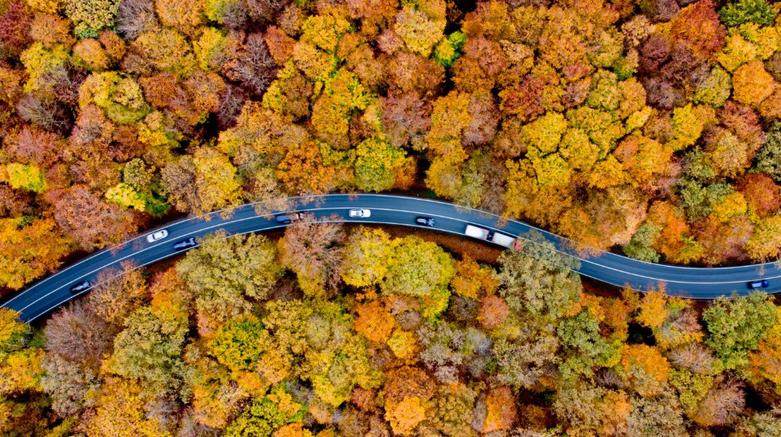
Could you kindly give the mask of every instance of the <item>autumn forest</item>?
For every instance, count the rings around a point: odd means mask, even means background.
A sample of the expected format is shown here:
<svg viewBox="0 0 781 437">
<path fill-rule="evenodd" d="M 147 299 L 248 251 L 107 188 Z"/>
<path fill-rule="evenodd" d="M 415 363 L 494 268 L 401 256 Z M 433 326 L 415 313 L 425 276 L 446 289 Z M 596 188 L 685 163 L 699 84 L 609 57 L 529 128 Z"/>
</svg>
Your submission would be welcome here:
<svg viewBox="0 0 781 437">
<path fill-rule="evenodd" d="M 571 239 L 584 252 L 614 251 L 643 261 L 696 266 L 724 266 L 776 260 L 781 248 L 781 4 L 763 0 L 0 0 L 0 299 L 6 299 L 65 264 L 171 220 L 255 202 L 267 211 L 284 208 L 288 196 L 337 192 L 392 192 L 435 197 L 531 223 Z M 164 264 L 104 273 L 95 290 L 33 327 L 20 322 L 14 312 L 0 308 L 0 434 L 51 436 L 453 436 L 781 436 L 781 307 L 765 294 L 703 302 L 613 288 L 584 280 L 571 271 L 575 262 L 533 234 L 528 243 L 506 251 L 448 244 L 433 233 L 402 234 L 389 229 L 322 223 L 308 216 L 275 235 L 209 236 L 195 250 Z"/>
<path fill-rule="evenodd" d="M 238 236 L 214 235 L 172 265 L 142 271 L 126 264 L 124 276 L 108 272 L 91 294 L 54 314 L 40 331 L 15 320 L 15 314 L 0 307 L 0 432 L 12 435 L 165 436 L 271 436 L 275 437 L 444 436 L 683 436 L 690 435 L 777 436 L 781 426 L 781 309 L 765 294 L 698 305 L 694 301 L 665 296 L 663 290 L 640 295 L 628 289 L 617 292 L 582 283 L 572 263 L 538 237 L 517 250 L 504 251 L 489 265 L 465 255 L 457 258 L 424 235 L 392 236 L 382 229 L 307 222 L 292 224 L 276 242 L 263 235 Z"/>
</svg>

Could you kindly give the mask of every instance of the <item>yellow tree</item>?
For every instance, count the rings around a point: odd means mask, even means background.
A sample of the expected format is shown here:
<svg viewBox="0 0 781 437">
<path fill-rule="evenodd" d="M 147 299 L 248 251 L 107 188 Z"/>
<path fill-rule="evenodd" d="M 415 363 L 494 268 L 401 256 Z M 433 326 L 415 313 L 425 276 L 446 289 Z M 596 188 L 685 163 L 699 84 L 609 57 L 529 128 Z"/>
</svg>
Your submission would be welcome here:
<svg viewBox="0 0 781 437">
<path fill-rule="evenodd" d="M 61 264 L 61 258 L 68 254 L 71 248 L 71 243 L 62 234 L 52 219 L 45 219 L 33 220 L 5 218 L 0 220 L 0 285 L 15 289 L 19 289 L 31 281 L 56 268 Z"/>
<path fill-rule="evenodd" d="M 96 396 L 95 402 L 96 406 L 94 415 L 90 417 L 86 425 L 89 434 L 98 435 L 123 437 L 171 435 L 171 432 L 160 419 L 148 416 L 144 409 L 146 401 L 142 396 L 142 389 L 137 383 L 122 379 L 113 377 L 107 379 Z"/>
<path fill-rule="evenodd" d="M 389 235 L 380 229 L 359 227 L 350 234 L 344 249 L 344 255 L 340 269 L 342 278 L 347 284 L 356 287 L 364 287 L 377 284 L 384 278 L 388 270 L 388 261 L 393 251 Z"/>
<path fill-rule="evenodd" d="M 20 321 L 17 312 L 4 308 L 0 308 L 0 433 L 12 435 L 17 433 L 24 434 L 36 434 L 44 432 L 40 429 L 47 424 L 42 418 L 41 406 L 46 402 L 36 398 L 42 390 L 40 383 L 43 372 L 42 363 L 45 353 L 38 342 L 34 342 L 30 326 Z"/>
</svg>

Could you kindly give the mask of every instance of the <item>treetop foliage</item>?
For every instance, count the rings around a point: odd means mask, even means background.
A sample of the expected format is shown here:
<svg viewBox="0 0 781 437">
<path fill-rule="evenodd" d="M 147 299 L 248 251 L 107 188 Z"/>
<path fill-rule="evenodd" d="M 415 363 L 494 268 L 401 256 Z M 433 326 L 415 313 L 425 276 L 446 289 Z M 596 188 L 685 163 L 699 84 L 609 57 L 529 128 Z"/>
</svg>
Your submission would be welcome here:
<svg viewBox="0 0 781 437">
<path fill-rule="evenodd" d="M 274 209 L 285 196 L 340 191 L 428 190 L 457 203 L 523 219 L 573 239 L 584 251 L 615 249 L 647 261 L 712 265 L 767 260 L 779 254 L 774 222 L 779 214 L 777 202 L 730 209 L 752 193 L 751 174 L 770 176 L 762 185 L 770 199 L 780 192 L 774 132 L 781 110 L 781 56 L 777 7 L 766 0 L 543 1 L 527 3 L 487 0 L 472 5 L 452 1 L 126 0 L 2 0 L 0 12 L 0 218 L 55 224 L 57 234 L 70 243 L 65 250 L 36 251 L 1 266 L 2 285 L 15 289 L 55 268 L 73 249 L 93 250 L 118 242 L 173 211 L 200 214 L 253 200 Z M 655 232 L 658 204 L 686 213 L 675 231 Z M 74 224 L 75 204 L 94 230 L 87 232 Z"/>
<path fill-rule="evenodd" d="M 462 2 L 439 0 L 0 0 L 0 288 L 16 290 L 57 269 L 70 254 L 115 245 L 173 213 L 201 214 L 251 201 L 262 211 L 283 209 L 286 196 L 332 192 L 426 190 L 457 203 L 528 221 L 570 238 L 583 251 L 615 249 L 644 261 L 706 265 L 772 260 L 781 255 L 781 26 L 778 5 L 764 0 L 567 0 Z M 777 305 L 761 294 L 700 305 L 654 292 L 640 296 L 627 289 L 618 297 L 595 292 L 570 270 L 574 264 L 534 235 L 489 266 L 416 236 L 395 238 L 380 229 L 303 221 L 294 222 L 276 242 L 262 236 L 212 236 L 166 271 L 150 274 L 126 265 L 123 277 L 106 271 L 88 298 L 53 315 L 42 332 L 18 322 L 10 311 L 0 311 L 0 433 L 24 435 L 255 435 L 284 436 L 445 435 L 774 435 L 781 427 L 781 317 Z"/>
<path fill-rule="evenodd" d="M 16 320 L 14 311 L 0 310 L 0 431 L 36 434 L 55 432 L 107 435 L 173 435 L 181 433 L 278 436 L 363 435 L 368 434 L 474 436 L 493 433 L 639 435 L 650 430 L 682 435 L 722 430 L 737 435 L 759 435 L 779 429 L 781 397 L 781 309 L 762 293 L 703 304 L 664 295 L 664 289 L 640 295 L 627 288 L 618 297 L 587 291 L 562 256 L 533 234 L 524 247 L 502 253 L 497 267 L 482 264 L 465 255 L 457 259 L 432 242 L 413 237 L 393 238 L 380 229 L 357 227 L 348 232 L 339 225 L 317 225 L 305 220 L 289 228 L 277 245 L 263 237 L 213 235 L 170 268 L 151 275 L 136 269 L 102 278 L 100 287 L 83 300 L 54 314 L 42 332 Z M 313 280 L 332 267 L 338 274 L 326 287 L 313 294 Z M 299 259 L 283 253 L 293 247 L 302 252 Z M 326 252 L 312 241 L 328 241 Z"/>
</svg>

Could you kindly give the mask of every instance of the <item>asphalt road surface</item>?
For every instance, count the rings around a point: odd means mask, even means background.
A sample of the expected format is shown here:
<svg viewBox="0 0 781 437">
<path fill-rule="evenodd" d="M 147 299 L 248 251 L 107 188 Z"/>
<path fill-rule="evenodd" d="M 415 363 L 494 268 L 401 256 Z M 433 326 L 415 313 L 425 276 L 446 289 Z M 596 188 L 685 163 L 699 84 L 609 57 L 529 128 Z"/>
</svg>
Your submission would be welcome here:
<svg viewBox="0 0 781 437">
<path fill-rule="evenodd" d="M 708 268 L 685 267 L 648 263 L 612 253 L 604 253 L 590 257 L 575 254 L 566 239 L 518 221 L 500 222 L 497 216 L 484 212 L 430 199 L 391 195 L 367 194 L 333 194 L 324 196 L 291 199 L 289 212 L 307 212 L 319 218 L 335 217 L 345 222 L 410 226 L 463 235 L 467 224 L 526 239 L 531 230 L 539 232 L 562 252 L 579 258 L 578 272 L 582 275 L 615 286 L 628 285 L 637 290 L 644 291 L 657 288 L 663 282 L 668 294 L 699 299 L 709 299 L 735 293 L 739 295 L 751 292 L 748 283 L 760 279 L 768 280 L 767 292 L 781 292 L 781 270 L 777 263 L 769 263 L 730 267 Z M 285 224 L 276 221 L 274 215 L 258 215 L 252 203 L 236 208 L 227 218 L 213 212 L 206 218 L 189 218 L 170 223 L 162 228 L 168 231 L 167 237 L 151 244 L 145 239 L 153 230 L 127 241 L 120 246 L 98 252 L 37 282 L 2 305 L 20 312 L 22 319 L 28 322 L 34 321 L 89 290 L 73 293 L 71 287 L 86 280 L 94 286 L 99 272 L 109 269 L 119 272 L 123 262 L 130 262 L 136 266 L 145 266 L 185 251 L 173 249 L 173 244 L 193 236 L 197 239 L 223 229 L 229 234 L 240 234 L 284 228 Z M 362 208 L 372 210 L 369 218 L 349 217 L 349 209 Z M 416 217 L 429 217 L 434 219 L 434 227 L 416 224 Z"/>
</svg>

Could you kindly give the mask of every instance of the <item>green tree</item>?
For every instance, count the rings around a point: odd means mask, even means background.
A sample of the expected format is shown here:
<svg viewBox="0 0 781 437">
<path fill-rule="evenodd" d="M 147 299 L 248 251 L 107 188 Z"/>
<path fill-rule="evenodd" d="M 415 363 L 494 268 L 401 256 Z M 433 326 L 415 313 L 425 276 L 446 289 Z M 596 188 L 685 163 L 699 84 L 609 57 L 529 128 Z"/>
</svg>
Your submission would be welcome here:
<svg viewBox="0 0 781 437">
<path fill-rule="evenodd" d="M 247 315 L 227 322 L 219 329 L 209 344 L 209 349 L 219 362 L 234 371 L 247 370 L 253 370 L 264 351 L 264 346 L 268 346 L 269 339 L 262 323 L 255 316 Z"/>
<path fill-rule="evenodd" d="M 132 72 L 146 72 L 153 70 L 175 74 L 180 77 L 189 77 L 197 67 L 197 61 L 192 51 L 192 46 L 185 36 L 176 30 L 169 27 L 160 28 L 143 32 L 129 45 L 129 53 L 134 54 L 123 65 L 125 71 Z M 175 15 L 177 10 L 173 9 Z"/>
<path fill-rule="evenodd" d="M 200 214 L 237 204 L 241 198 L 241 184 L 237 173 L 237 169 L 231 162 L 228 157 L 215 148 L 205 146 L 199 148 L 191 155 L 181 156 L 178 161 L 169 163 L 161 172 L 162 190 L 174 206 L 181 211 L 189 211 Z"/>
<path fill-rule="evenodd" d="M 342 264 L 340 268 L 342 278 L 346 284 L 356 287 L 363 287 L 377 284 L 386 276 L 388 269 L 388 263 L 393 249 L 389 235 L 380 229 L 360 227 L 351 233 L 344 248 Z"/>
<path fill-rule="evenodd" d="M 21 349 L 25 347 L 30 339 L 32 331 L 29 325 L 25 324 L 18 319 L 19 315 L 17 312 L 7 308 L 0 308 L 0 355 L 3 359 L 10 353 Z"/>
<path fill-rule="evenodd" d="M 447 306 L 449 296 L 448 285 L 455 274 L 455 265 L 452 258 L 438 246 L 434 243 L 425 241 L 413 236 L 409 236 L 395 241 L 394 248 L 389 261 L 385 278 L 381 284 L 382 291 L 386 294 L 400 294 L 416 297 L 420 301 L 424 308 L 423 312 L 426 317 L 433 318 L 444 310 Z"/>
<path fill-rule="evenodd" d="M 226 51 L 228 47 L 229 41 L 224 34 L 217 29 L 212 27 L 206 27 L 200 37 L 193 45 L 194 53 L 200 68 L 205 71 L 214 70 L 218 70 L 227 59 L 228 55 Z"/>
<path fill-rule="evenodd" d="M 72 1 L 64 2 L 66 16 L 67 15 L 75 25 L 74 32 L 81 37 L 96 37 L 98 31 L 112 26 L 119 7 L 120 0 L 78 0 Z"/>
<path fill-rule="evenodd" d="M 12 397 L 25 394 L 33 394 L 41 391 L 40 379 L 43 374 L 42 362 L 44 354 L 41 346 L 40 339 L 35 337 L 30 326 L 19 320 L 17 312 L 6 308 L 0 308 L 0 400 L 4 397 Z"/>
<path fill-rule="evenodd" d="M 371 138 L 360 143 L 356 148 L 355 173 L 355 184 L 361 191 L 383 191 L 393 188 L 397 179 L 397 173 L 404 169 L 405 153 L 403 149 L 394 146 L 387 142 L 377 138 Z"/>
<path fill-rule="evenodd" d="M 434 59 L 441 65 L 446 68 L 449 68 L 460 57 L 462 48 L 467 38 L 463 32 L 459 31 L 455 31 L 439 42 L 434 51 Z"/>
<path fill-rule="evenodd" d="M 599 321 L 588 311 L 581 311 L 576 317 L 562 319 L 557 329 L 557 334 L 565 351 L 565 358 L 560 368 L 564 378 L 570 378 L 578 374 L 591 375 L 597 367 L 611 367 L 617 363 L 621 352 L 621 343 L 617 341 L 610 341 L 601 335 Z"/>
<path fill-rule="evenodd" d="M 716 354 L 725 368 L 730 369 L 741 368 L 748 364 L 748 353 L 757 348 L 759 341 L 765 338 L 768 330 L 776 321 L 777 310 L 770 296 L 764 293 L 754 293 L 746 297 L 739 297 L 728 299 L 723 297 L 718 299 L 704 311 L 702 316 L 707 330 L 707 335 L 705 342 Z"/>
<path fill-rule="evenodd" d="M 644 261 L 653 262 L 659 262 L 660 255 L 653 247 L 654 243 L 660 232 L 659 227 L 649 223 L 646 223 L 639 227 L 627 245 L 623 247 L 624 252 L 630 257 Z"/>
<path fill-rule="evenodd" d="M 187 325 L 167 326 L 146 306 L 135 310 L 125 321 L 125 329 L 115 337 L 113 354 L 105 361 L 105 368 L 110 372 L 128 378 L 138 380 L 143 391 L 153 397 L 176 393 L 181 384 L 181 376 L 184 370 L 183 363 L 180 357 L 187 332 Z"/>
<path fill-rule="evenodd" d="M 682 204 L 687 216 L 691 220 L 695 220 L 703 218 L 711 214 L 713 208 L 729 195 L 734 192 L 734 188 L 730 184 L 722 183 L 705 184 L 692 180 L 682 180 L 679 186 L 679 192 Z"/>
<path fill-rule="evenodd" d="M 123 185 L 127 185 L 132 191 L 132 192 L 123 186 L 119 192 L 123 195 L 127 189 L 127 197 L 121 195 L 120 199 L 130 199 L 134 208 L 137 203 L 142 210 L 154 216 L 161 216 L 166 214 L 170 207 L 161 196 L 162 189 L 159 176 L 155 174 L 155 170 L 153 166 L 148 166 L 145 161 L 139 158 L 135 158 L 124 165 L 122 173 L 122 178 L 123 182 L 114 187 L 118 188 Z"/>
<path fill-rule="evenodd" d="M 478 392 L 471 388 L 463 384 L 452 384 L 450 385 L 439 385 L 433 401 L 435 405 L 435 413 L 432 423 L 434 427 L 446 436 L 451 437 L 462 436 L 466 437 L 474 435 L 471 426 L 471 420 L 474 404 L 478 396 Z"/>
<path fill-rule="evenodd" d="M 273 400 L 276 396 L 272 395 L 264 398 L 254 399 L 248 408 L 226 428 L 225 435 L 230 437 L 247 436 L 270 437 L 274 432 L 278 428 L 285 424 L 301 420 L 305 412 L 304 407 L 298 404 L 287 405 L 281 409 L 278 403 Z"/>
<path fill-rule="evenodd" d="M 585 383 L 580 383 L 564 387 L 556 393 L 553 409 L 558 419 L 570 433 L 587 435 L 591 434 L 600 435 L 613 435 L 619 430 L 624 429 L 629 414 L 632 410 L 627 394 L 620 390 L 614 390 Z"/>
<path fill-rule="evenodd" d="M 694 106 L 690 104 L 682 107 L 678 107 L 673 110 L 672 125 L 673 133 L 673 137 L 669 144 L 675 151 L 684 149 L 694 144 L 698 139 L 702 133 L 705 126 L 708 121 L 713 119 L 712 107 Z"/>
<path fill-rule="evenodd" d="M 776 14 L 774 8 L 765 0 L 736 0 L 727 4 L 718 11 L 722 22 L 726 25 L 732 27 L 740 25 L 749 22 L 764 26 L 772 25 Z"/>
<path fill-rule="evenodd" d="M 380 376 L 370 364 L 368 352 L 363 337 L 351 335 L 353 322 L 351 317 L 345 313 L 339 304 L 333 302 L 293 300 L 295 301 L 273 301 L 266 305 L 267 313 L 263 320 L 271 336 L 275 341 L 275 348 L 293 355 L 299 364 L 292 371 L 301 378 L 308 380 L 312 383 L 314 394 L 327 404 L 335 408 L 349 399 L 352 390 L 356 385 L 366 389 L 374 388 L 380 383 Z"/>
<path fill-rule="evenodd" d="M 106 190 L 105 196 L 108 201 L 127 208 L 131 207 L 141 212 L 145 211 L 146 205 L 143 196 L 139 193 L 131 186 L 125 183 L 120 183 Z"/>
<path fill-rule="evenodd" d="M 781 123 L 774 123 L 768 131 L 765 142 L 756 157 L 754 170 L 765 173 L 772 177 L 777 182 L 781 183 Z"/>
<path fill-rule="evenodd" d="M 398 240 L 393 251 L 388 267 L 388 271 L 382 284 L 382 290 L 386 293 L 393 293 L 404 294 L 417 297 L 424 296 L 433 292 L 437 289 L 446 288 L 455 274 L 455 267 L 452 258 L 438 246 L 434 243 L 425 241 L 417 237 L 411 236 Z"/>
<path fill-rule="evenodd" d="M 517 337 L 499 337 L 492 346 L 493 357 L 496 361 L 497 367 L 496 376 L 501 383 L 509 385 L 517 389 L 541 389 L 545 387 L 545 377 L 551 368 L 559 365 L 561 361 L 560 353 L 560 342 L 555 333 L 544 329 L 537 330 L 533 329 L 525 329 Z"/>
<path fill-rule="evenodd" d="M 678 398 L 672 390 L 666 390 L 660 396 L 652 397 L 633 397 L 631 404 L 631 412 L 627 420 L 627 427 L 630 435 L 634 435 L 651 437 L 660 433 L 667 435 L 687 435 L 688 431 L 685 425 L 682 409 Z"/>
<path fill-rule="evenodd" d="M 754 259 L 767 260 L 777 258 L 781 251 L 781 215 L 775 215 L 760 220 L 755 228 L 753 233 L 746 244 L 745 249 L 749 256 Z"/>
<path fill-rule="evenodd" d="M 79 91 L 79 103 L 82 108 L 93 103 L 102 109 L 108 118 L 117 123 L 128 124 L 141 120 L 149 111 L 149 107 L 146 102 L 139 84 L 132 78 L 114 71 L 94 73 L 87 78 L 82 84 Z"/>
<path fill-rule="evenodd" d="M 227 237 L 223 232 L 204 238 L 199 249 L 190 251 L 182 261 L 178 263 L 176 269 L 194 295 L 199 316 L 206 319 L 227 320 L 252 309 L 252 301 L 264 300 L 271 294 L 272 288 L 283 272 L 276 260 L 276 249 L 274 244 L 262 235 L 255 235 Z"/>
<path fill-rule="evenodd" d="M 46 189 L 46 183 L 44 175 L 40 168 L 35 165 L 29 165 L 17 163 L 10 163 L 5 166 L 5 173 L 8 175 L 6 180 L 10 186 L 16 189 L 22 189 L 38 193 L 43 193 Z M 2 170 L 0 170 L 0 181 L 4 180 Z"/>
<path fill-rule="evenodd" d="M 239 26 L 245 24 L 246 14 L 244 3 L 239 0 L 205 0 L 204 5 L 204 15 L 210 20 L 221 24 L 225 24 L 231 26 Z"/>
<path fill-rule="evenodd" d="M 352 113 L 366 109 L 370 101 L 370 95 L 355 74 L 342 67 L 324 81 L 324 91 L 317 99 L 312 107 L 311 123 L 314 131 L 321 140 L 340 148 L 346 148 L 350 126 L 350 117 Z"/>
<path fill-rule="evenodd" d="M 528 241 L 524 241 L 521 250 L 504 252 L 499 256 L 501 285 L 499 291 L 501 296 L 505 298 L 510 308 L 519 314 L 529 314 L 534 320 L 554 322 L 561 318 L 577 300 L 581 288 L 580 277 L 570 269 L 574 266 L 571 259 L 557 252 L 552 244 L 536 234 L 532 234 Z"/>
<path fill-rule="evenodd" d="M 39 42 L 35 42 L 22 52 L 19 58 L 25 68 L 28 77 L 24 87 L 24 92 L 51 92 L 51 86 L 50 79 L 57 76 L 61 76 L 69 60 L 68 49 L 64 46 L 57 44 L 52 47 L 48 47 Z"/>
<path fill-rule="evenodd" d="M 713 67 L 707 77 L 699 82 L 695 91 L 694 100 L 695 103 L 704 103 L 716 107 L 721 107 L 729 97 L 731 93 L 731 79 L 729 73 L 718 67 Z"/>
<path fill-rule="evenodd" d="M 196 179 L 195 183 L 200 203 L 201 211 L 210 211 L 237 203 L 240 198 L 240 183 L 237 176 L 237 170 L 225 155 L 210 147 L 201 147 L 193 155 L 193 162 Z"/>
<path fill-rule="evenodd" d="M 425 5 L 425 9 L 415 7 L 416 1 L 405 5 L 397 15 L 394 29 L 405 42 L 409 50 L 424 57 L 428 57 L 436 43 L 442 38 L 446 23 L 445 16 L 445 2 L 441 1 L 421 2 L 420 7 Z"/>
<path fill-rule="evenodd" d="M 154 176 L 153 168 L 146 165 L 145 161 L 139 158 L 135 158 L 125 163 L 122 173 L 123 182 L 127 183 L 134 189 L 139 191 L 147 189 L 152 184 Z"/>
<path fill-rule="evenodd" d="M 7 434 L 34 434 L 33 429 L 41 427 L 40 417 L 45 400 L 37 398 L 37 393 L 43 391 L 39 381 L 43 375 L 42 361 L 44 357 L 44 353 L 40 339 L 34 336 L 31 327 L 18 319 L 18 312 L 5 308 L 0 308 L 0 432 Z"/>
</svg>

